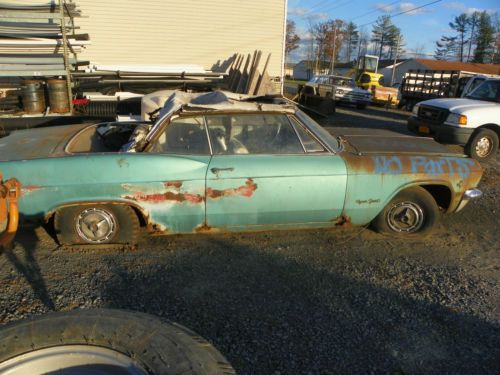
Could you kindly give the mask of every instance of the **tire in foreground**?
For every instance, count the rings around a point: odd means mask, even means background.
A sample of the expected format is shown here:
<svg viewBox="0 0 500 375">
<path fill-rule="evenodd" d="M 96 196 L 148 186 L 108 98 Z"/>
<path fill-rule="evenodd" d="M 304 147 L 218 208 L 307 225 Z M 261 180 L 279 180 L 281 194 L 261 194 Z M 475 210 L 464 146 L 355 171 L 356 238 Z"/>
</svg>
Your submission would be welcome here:
<svg viewBox="0 0 500 375">
<path fill-rule="evenodd" d="M 109 309 L 77 310 L 70 312 L 50 313 L 37 318 L 12 323 L 0 329 L 0 374 L 18 375 L 61 374 L 69 375 L 83 374 L 158 375 L 191 374 L 198 375 L 221 374 L 235 374 L 234 370 L 221 354 L 205 340 L 188 329 L 178 324 L 161 320 L 155 317 L 142 313 Z"/>
</svg>

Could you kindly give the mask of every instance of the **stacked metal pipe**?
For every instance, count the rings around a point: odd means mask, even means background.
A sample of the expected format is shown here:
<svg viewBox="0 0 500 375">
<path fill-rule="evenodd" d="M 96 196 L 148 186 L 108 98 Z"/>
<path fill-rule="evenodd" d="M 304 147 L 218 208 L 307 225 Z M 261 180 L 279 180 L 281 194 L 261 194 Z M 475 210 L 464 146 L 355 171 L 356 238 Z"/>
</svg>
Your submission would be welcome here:
<svg viewBox="0 0 500 375">
<path fill-rule="evenodd" d="M 64 64 L 64 55 L 63 24 L 67 37 L 67 44 L 69 51 L 68 62 L 73 65 L 77 64 L 76 55 L 80 53 L 90 42 L 87 34 L 77 34 L 78 27 L 74 24 L 74 18 L 80 17 L 81 13 L 74 2 L 63 2 L 63 8 L 64 20 L 61 19 L 61 13 L 58 4 L 23 5 L 7 3 L 0 3 L 0 77 L 45 77 L 66 75 L 66 70 Z"/>
</svg>

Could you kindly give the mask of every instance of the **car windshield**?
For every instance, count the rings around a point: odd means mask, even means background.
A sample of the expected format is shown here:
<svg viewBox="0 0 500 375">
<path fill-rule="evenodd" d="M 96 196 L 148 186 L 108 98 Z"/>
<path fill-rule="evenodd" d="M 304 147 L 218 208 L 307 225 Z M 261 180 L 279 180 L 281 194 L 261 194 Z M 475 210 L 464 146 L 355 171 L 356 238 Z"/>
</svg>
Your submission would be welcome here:
<svg viewBox="0 0 500 375">
<path fill-rule="evenodd" d="M 487 80 L 479 86 L 471 93 L 466 96 L 467 98 L 472 99 L 500 103 L 500 80 Z"/>
<path fill-rule="evenodd" d="M 327 131 L 316 122 L 303 112 L 299 110 L 296 112 L 296 116 L 302 121 L 313 134 L 321 140 L 327 145 L 334 151 L 336 152 L 340 151 L 340 145 L 338 141 Z"/>
</svg>

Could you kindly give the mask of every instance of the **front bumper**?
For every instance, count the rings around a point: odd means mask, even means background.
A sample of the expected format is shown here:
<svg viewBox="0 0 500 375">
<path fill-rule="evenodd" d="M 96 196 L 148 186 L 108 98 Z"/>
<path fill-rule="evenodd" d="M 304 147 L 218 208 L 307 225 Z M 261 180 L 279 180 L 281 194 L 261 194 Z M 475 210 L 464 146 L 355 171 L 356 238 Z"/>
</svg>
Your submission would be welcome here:
<svg viewBox="0 0 500 375">
<path fill-rule="evenodd" d="M 457 212 L 461 210 L 472 200 L 480 198 L 483 194 L 484 193 L 480 190 L 475 188 L 474 189 L 470 189 L 466 190 L 460 203 L 457 208 L 455 212 Z"/>
<path fill-rule="evenodd" d="M 419 119 L 415 116 L 411 116 L 407 122 L 407 129 L 414 134 L 432 136 L 437 141 L 441 143 L 463 145 L 467 144 L 474 130 L 469 128 L 463 128 L 451 126 L 444 124 L 434 124 L 423 121 Z M 421 129 L 428 129 L 428 132 L 422 132 Z"/>
</svg>

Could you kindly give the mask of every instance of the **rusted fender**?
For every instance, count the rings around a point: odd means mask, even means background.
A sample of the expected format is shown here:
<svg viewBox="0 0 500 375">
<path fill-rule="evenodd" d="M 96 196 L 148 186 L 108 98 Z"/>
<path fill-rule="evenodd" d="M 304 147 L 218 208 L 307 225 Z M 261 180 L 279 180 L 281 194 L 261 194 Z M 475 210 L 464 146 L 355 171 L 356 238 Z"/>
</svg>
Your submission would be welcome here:
<svg viewBox="0 0 500 375">
<path fill-rule="evenodd" d="M 19 181 L 15 179 L 11 179 L 5 182 L 2 182 L 2 176 L 0 173 L 0 247 L 6 246 L 10 244 L 14 238 L 18 228 L 19 219 L 18 200 L 20 193 L 20 185 Z"/>
</svg>

